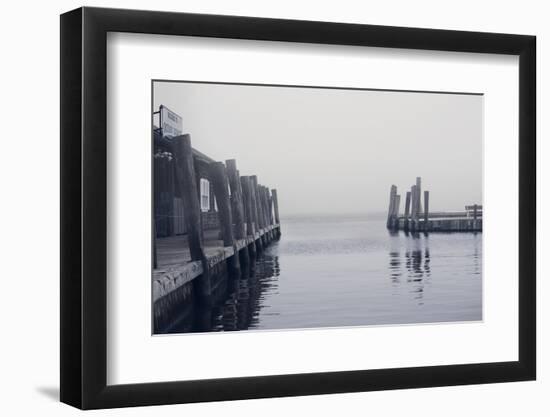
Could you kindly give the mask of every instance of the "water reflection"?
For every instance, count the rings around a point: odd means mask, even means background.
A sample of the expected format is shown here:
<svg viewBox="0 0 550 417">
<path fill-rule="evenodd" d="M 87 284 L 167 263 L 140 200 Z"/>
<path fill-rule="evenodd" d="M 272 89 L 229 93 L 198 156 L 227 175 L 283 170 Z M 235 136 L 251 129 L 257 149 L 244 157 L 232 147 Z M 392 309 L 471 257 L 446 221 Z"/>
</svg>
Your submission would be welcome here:
<svg viewBox="0 0 550 417">
<path fill-rule="evenodd" d="M 429 285 L 431 274 L 431 259 L 427 235 L 422 241 L 418 240 L 421 235 L 408 233 L 404 236 L 414 238 L 408 243 L 412 244 L 412 248 L 408 247 L 404 251 L 396 250 L 389 251 L 389 265 L 388 267 L 392 284 L 396 289 L 405 289 L 406 291 L 418 305 L 423 305 L 423 297 L 426 285 Z M 395 290 L 393 294 L 397 295 Z"/>
<path fill-rule="evenodd" d="M 249 268 L 243 268 L 241 276 L 227 279 L 227 289 L 213 307 L 195 306 L 195 324 L 192 331 L 231 331 L 246 330 L 257 326 L 259 313 L 263 300 L 263 294 L 269 291 L 271 294 L 276 293 L 278 286 L 278 278 L 280 274 L 279 258 L 267 251 L 259 256 Z"/>
<path fill-rule="evenodd" d="M 400 278 L 402 274 L 401 269 L 401 258 L 399 253 L 397 252 L 389 252 L 390 258 L 389 264 L 390 276 L 393 283 L 399 283 L 399 278 Z"/>
</svg>

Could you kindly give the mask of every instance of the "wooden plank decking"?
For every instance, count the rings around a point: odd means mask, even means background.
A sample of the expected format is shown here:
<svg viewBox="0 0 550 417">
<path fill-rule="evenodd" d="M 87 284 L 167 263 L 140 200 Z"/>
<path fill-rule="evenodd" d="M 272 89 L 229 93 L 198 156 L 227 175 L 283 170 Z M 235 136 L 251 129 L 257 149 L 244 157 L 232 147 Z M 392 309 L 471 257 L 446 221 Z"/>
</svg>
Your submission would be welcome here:
<svg viewBox="0 0 550 417">
<path fill-rule="evenodd" d="M 188 241 L 187 235 L 158 238 L 156 245 L 157 255 L 157 268 L 153 270 L 152 278 L 153 292 L 153 302 L 157 300 L 199 276 L 203 273 L 203 266 L 201 261 L 192 261 Z M 237 252 L 254 242 L 267 233 L 279 228 L 278 224 L 266 227 L 256 232 L 255 236 L 249 235 L 246 239 L 235 240 L 235 246 L 223 246 L 223 241 L 217 239 L 219 231 L 205 231 L 204 252 L 209 268 L 235 254 L 235 248 Z"/>
</svg>

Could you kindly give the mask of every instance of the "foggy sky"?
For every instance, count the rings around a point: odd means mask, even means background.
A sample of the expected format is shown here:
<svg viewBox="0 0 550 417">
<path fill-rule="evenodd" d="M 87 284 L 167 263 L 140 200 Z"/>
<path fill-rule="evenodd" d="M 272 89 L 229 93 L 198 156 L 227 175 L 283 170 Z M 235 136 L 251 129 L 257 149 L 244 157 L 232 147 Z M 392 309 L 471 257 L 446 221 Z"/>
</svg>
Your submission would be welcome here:
<svg viewBox="0 0 550 417">
<path fill-rule="evenodd" d="M 154 109 L 162 103 L 183 118 L 183 131 L 191 135 L 192 146 L 216 160 L 236 159 L 241 175 L 258 175 L 259 183 L 278 189 L 280 215 L 376 213 L 387 212 L 390 186 L 394 183 L 402 196 L 400 211 L 404 210 L 405 194 L 418 176 L 422 176 L 422 190 L 430 189 L 430 211 L 463 210 L 465 204 L 482 203 L 482 96 L 379 91 L 329 90 L 325 89 L 160 82 L 154 82 Z"/>
</svg>

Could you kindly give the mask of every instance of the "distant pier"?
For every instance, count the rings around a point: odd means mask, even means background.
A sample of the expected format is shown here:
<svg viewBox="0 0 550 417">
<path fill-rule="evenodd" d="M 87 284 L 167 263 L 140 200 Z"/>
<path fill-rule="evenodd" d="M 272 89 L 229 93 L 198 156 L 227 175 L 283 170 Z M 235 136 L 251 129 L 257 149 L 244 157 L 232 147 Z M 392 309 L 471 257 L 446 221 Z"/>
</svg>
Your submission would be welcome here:
<svg viewBox="0 0 550 417">
<path fill-rule="evenodd" d="M 397 185 L 391 185 L 390 192 L 389 206 L 387 220 L 387 228 L 392 231 L 421 232 L 481 232 L 483 220 L 483 206 L 478 204 L 466 205 L 464 211 L 446 212 L 429 212 L 430 194 L 427 190 L 422 193 L 421 178 L 417 176 L 415 185 L 412 185 L 410 191 L 406 191 L 404 213 L 400 215 L 400 207 L 401 197 L 397 192 Z"/>
<path fill-rule="evenodd" d="M 186 134 L 171 138 L 163 137 L 159 131 L 154 132 L 154 184 L 153 261 L 152 286 L 154 334 L 168 332 L 183 314 L 197 303 L 203 306 L 213 305 L 226 288 L 228 277 L 237 277 L 246 274 L 258 253 L 281 236 L 277 190 L 259 184 L 256 176 L 240 176 L 235 159 L 218 162 L 192 148 L 190 135 Z"/>
</svg>

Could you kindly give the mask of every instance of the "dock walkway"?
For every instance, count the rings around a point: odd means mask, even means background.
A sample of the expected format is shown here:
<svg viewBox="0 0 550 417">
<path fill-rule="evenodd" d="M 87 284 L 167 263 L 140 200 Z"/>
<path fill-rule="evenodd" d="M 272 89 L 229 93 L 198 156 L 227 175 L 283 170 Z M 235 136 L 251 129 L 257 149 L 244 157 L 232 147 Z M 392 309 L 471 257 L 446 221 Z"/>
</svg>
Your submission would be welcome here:
<svg viewBox="0 0 550 417">
<path fill-rule="evenodd" d="M 204 271 L 202 261 L 192 261 L 187 236 L 181 235 L 157 239 L 157 268 L 153 270 L 152 278 L 153 282 L 153 303 L 185 284 L 200 276 Z M 241 239 L 235 242 L 235 246 L 223 246 L 223 240 L 214 239 L 219 231 L 212 231 L 205 238 L 204 251 L 207 262 L 210 268 L 221 262 L 226 260 L 249 245 L 280 228 L 276 223 L 256 232 L 255 236 L 250 235 L 245 239 Z"/>
</svg>

